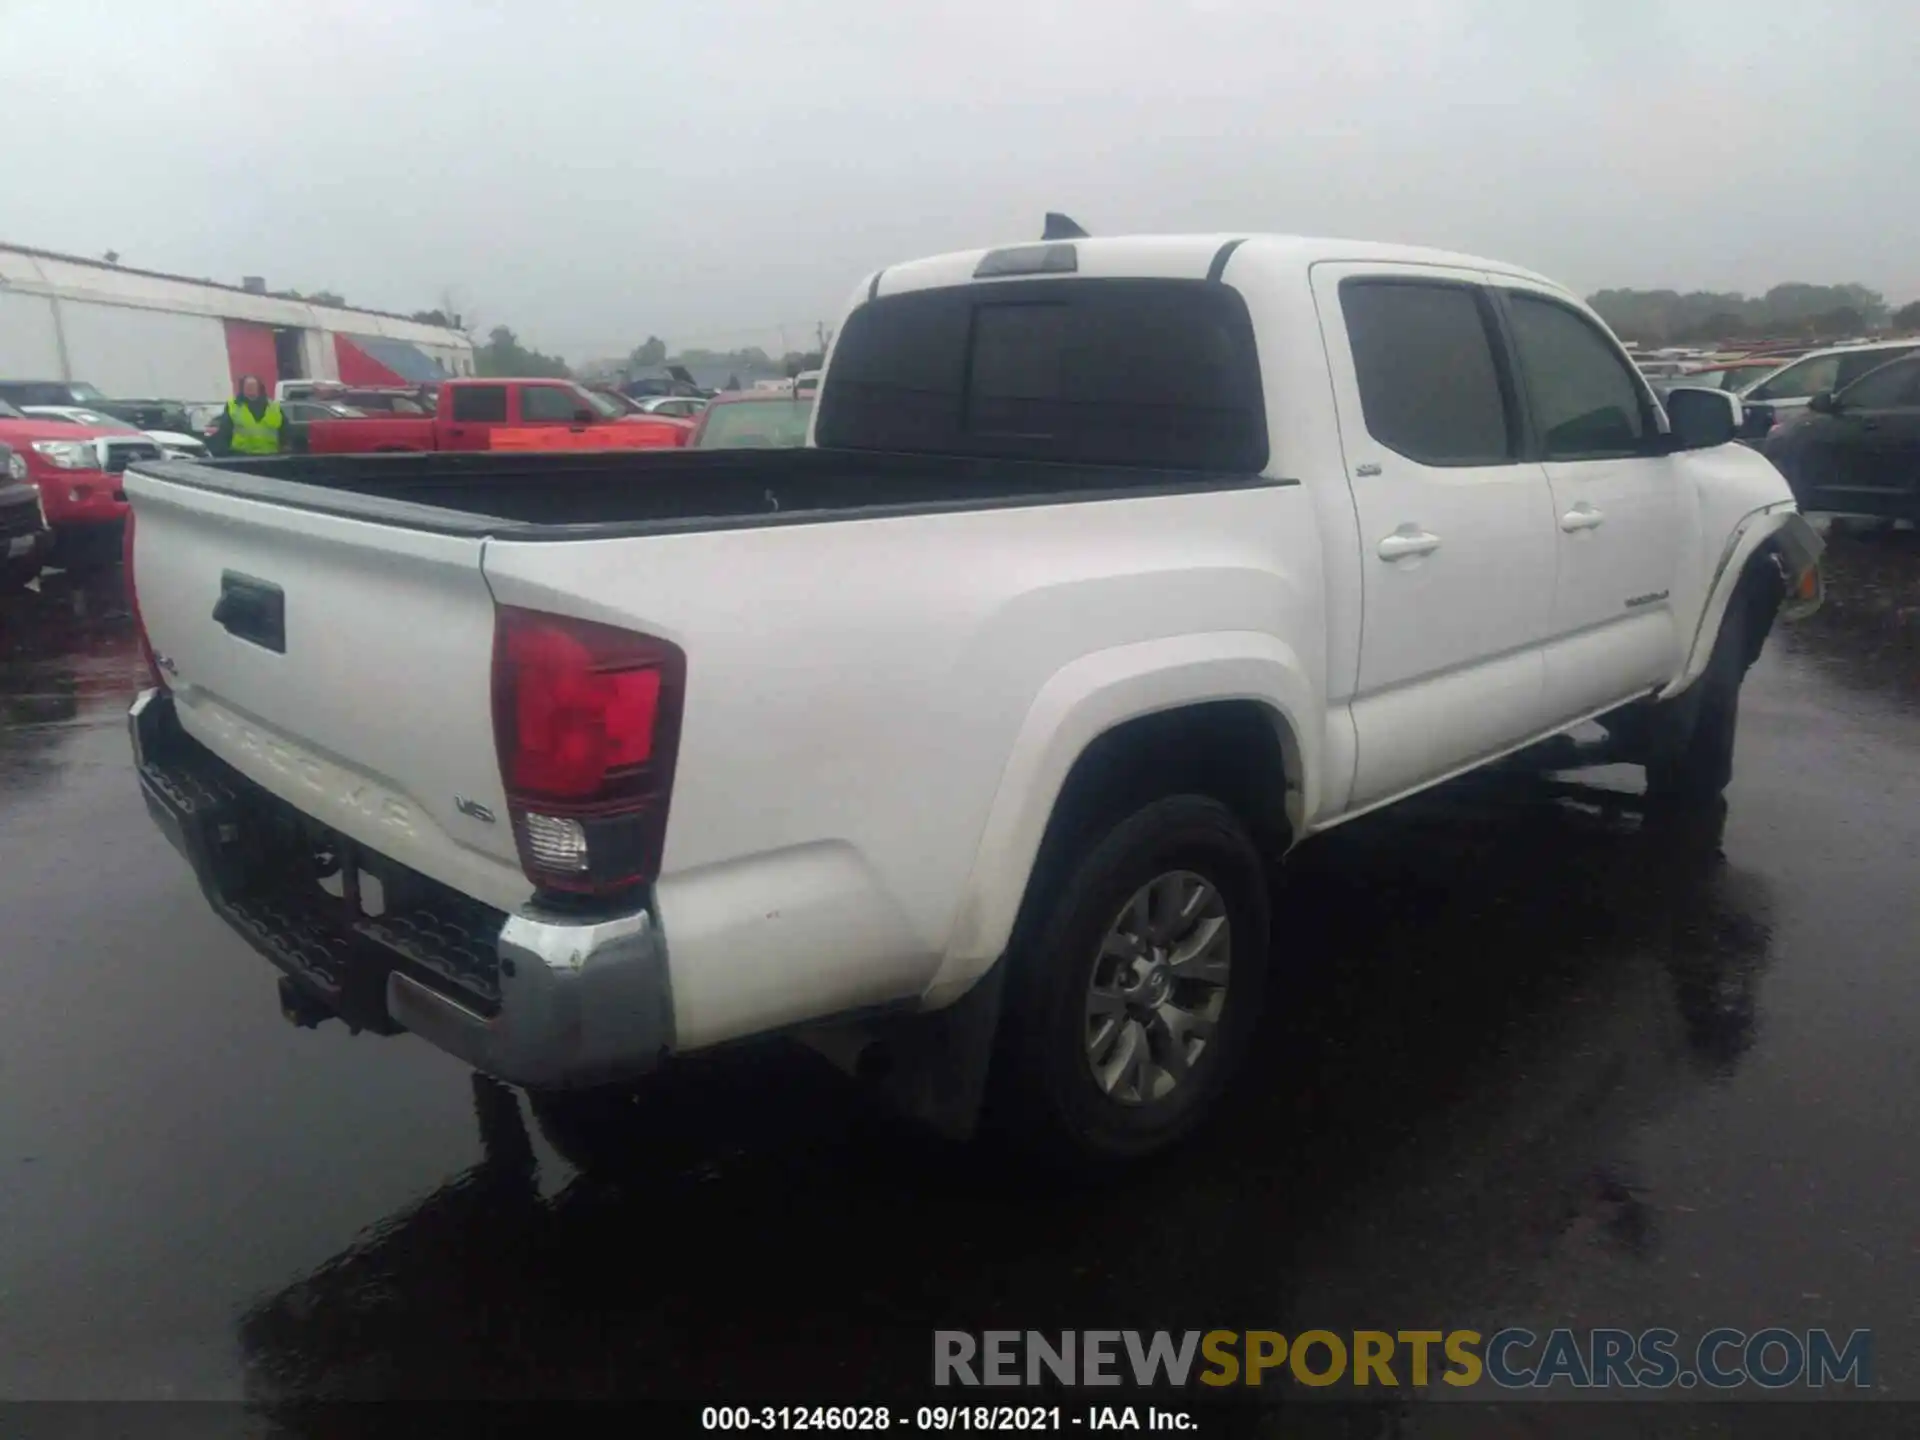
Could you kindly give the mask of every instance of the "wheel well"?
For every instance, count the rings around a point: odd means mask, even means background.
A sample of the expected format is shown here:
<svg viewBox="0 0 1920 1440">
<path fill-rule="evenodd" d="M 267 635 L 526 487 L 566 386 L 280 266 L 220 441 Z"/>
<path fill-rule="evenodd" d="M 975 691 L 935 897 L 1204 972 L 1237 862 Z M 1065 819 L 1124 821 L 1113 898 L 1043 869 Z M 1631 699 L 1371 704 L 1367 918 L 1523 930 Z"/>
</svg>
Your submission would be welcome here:
<svg viewBox="0 0 1920 1440">
<path fill-rule="evenodd" d="M 1127 720 L 1095 738 L 1078 757 L 1056 799 L 1023 898 L 1018 925 L 1027 925 L 1034 899 L 1049 894 L 1060 872 L 1100 832 L 1144 805 L 1171 793 L 1210 795 L 1234 811 L 1263 853 L 1277 859 L 1292 841 L 1294 807 L 1302 791 L 1298 742 L 1284 718 L 1268 705 L 1250 700 L 1206 702 Z"/>
<path fill-rule="evenodd" d="M 1644 696 L 1596 718 L 1620 747 L 1620 757 L 1639 764 L 1668 754 L 1686 742 L 1703 699 L 1710 670 L 1729 617 L 1738 612 L 1745 614 L 1744 653 L 1737 658 L 1741 676 L 1757 660 L 1771 629 L 1782 599 L 1782 574 L 1775 560 L 1776 547 L 1768 541 L 1751 556 L 1738 577 L 1712 638 L 1706 669 L 1677 696 L 1663 701 Z"/>
<path fill-rule="evenodd" d="M 1735 580 L 1724 609 L 1712 632 L 1702 634 L 1696 645 L 1704 641 L 1708 648 L 1708 658 L 1702 665 L 1710 665 L 1712 652 L 1729 616 L 1742 607 L 1747 620 L 1746 653 L 1740 657 L 1743 672 L 1757 660 L 1784 597 L 1784 574 L 1779 547 L 1773 540 L 1761 543 L 1749 557 Z"/>
<path fill-rule="evenodd" d="M 1729 600 L 1729 610 L 1735 603 L 1747 606 L 1746 653 L 1743 657 L 1744 667 L 1749 667 L 1758 659 L 1784 597 L 1786 572 L 1779 546 L 1772 539 L 1762 544 L 1748 562 L 1739 579 L 1734 596 Z"/>
</svg>

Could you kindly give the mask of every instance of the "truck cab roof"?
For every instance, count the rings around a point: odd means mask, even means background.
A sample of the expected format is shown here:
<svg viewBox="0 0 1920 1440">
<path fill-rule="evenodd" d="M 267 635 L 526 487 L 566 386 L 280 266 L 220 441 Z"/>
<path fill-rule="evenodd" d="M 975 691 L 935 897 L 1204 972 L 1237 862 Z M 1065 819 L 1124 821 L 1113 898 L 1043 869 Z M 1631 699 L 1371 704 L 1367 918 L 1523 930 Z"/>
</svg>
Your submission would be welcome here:
<svg viewBox="0 0 1920 1440">
<path fill-rule="evenodd" d="M 945 253 L 888 267 L 868 279 L 860 293 L 868 298 L 997 277 L 980 269 L 989 255 L 1060 250 L 1072 252 L 1071 270 L 1031 271 L 1036 274 L 1183 279 L 1223 278 L 1236 254 L 1246 259 L 1257 254 L 1266 265 L 1299 271 L 1321 262 L 1374 262 L 1474 269 L 1519 278 L 1554 289 L 1562 287 L 1535 272 L 1479 256 L 1419 246 L 1267 233 L 1223 232 L 1206 235 L 1139 235 L 1028 242 Z M 1011 279 L 1018 271 L 1000 270 L 997 275 Z"/>
</svg>

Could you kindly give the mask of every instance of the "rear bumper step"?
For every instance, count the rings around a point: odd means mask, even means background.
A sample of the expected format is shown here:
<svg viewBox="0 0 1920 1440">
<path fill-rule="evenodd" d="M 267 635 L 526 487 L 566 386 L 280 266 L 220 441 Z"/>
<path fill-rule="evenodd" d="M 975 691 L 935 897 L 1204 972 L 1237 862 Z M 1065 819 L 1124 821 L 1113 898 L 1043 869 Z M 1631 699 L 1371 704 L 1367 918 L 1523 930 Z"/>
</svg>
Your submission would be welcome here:
<svg viewBox="0 0 1920 1440">
<path fill-rule="evenodd" d="M 553 914 L 532 906 L 507 915 L 325 833 L 312 821 L 227 765 L 181 730 L 168 693 L 149 689 L 134 700 L 128 722 L 143 796 L 155 823 L 188 861 L 214 911 L 279 969 L 298 993 L 358 1028 L 383 1034 L 412 1031 L 486 1073 L 534 1088 L 568 1088 L 619 1079 L 652 1069 L 672 1047 L 672 1010 L 665 950 L 656 918 L 648 907 L 593 920 Z M 351 857 L 339 874 L 379 876 L 389 907 L 373 916 L 322 887 L 315 845 Z"/>
</svg>

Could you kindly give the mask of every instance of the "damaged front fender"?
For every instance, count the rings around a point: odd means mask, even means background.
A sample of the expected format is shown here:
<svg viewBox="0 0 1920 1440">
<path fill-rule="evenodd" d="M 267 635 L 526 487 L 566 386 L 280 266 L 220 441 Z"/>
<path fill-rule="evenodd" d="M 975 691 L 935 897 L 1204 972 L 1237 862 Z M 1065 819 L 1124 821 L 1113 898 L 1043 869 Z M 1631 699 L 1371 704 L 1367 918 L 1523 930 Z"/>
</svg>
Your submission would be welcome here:
<svg viewBox="0 0 1920 1440">
<path fill-rule="evenodd" d="M 1728 607 L 1752 564 L 1767 565 L 1778 577 L 1781 590 L 1780 616 L 1800 621 L 1818 610 L 1825 599 L 1825 580 L 1819 563 L 1826 544 L 1790 499 L 1753 509 L 1733 527 L 1715 570 L 1707 602 L 1695 632 L 1685 668 L 1656 698 L 1666 701 L 1686 690 L 1705 670 Z"/>
<path fill-rule="evenodd" d="M 1817 612 L 1824 603 L 1826 588 L 1821 558 L 1825 547 L 1824 540 L 1808 521 L 1796 510 L 1773 535 L 1774 558 L 1781 571 L 1783 594 L 1779 617 L 1791 621 L 1803 620 Z"/>
</svg>

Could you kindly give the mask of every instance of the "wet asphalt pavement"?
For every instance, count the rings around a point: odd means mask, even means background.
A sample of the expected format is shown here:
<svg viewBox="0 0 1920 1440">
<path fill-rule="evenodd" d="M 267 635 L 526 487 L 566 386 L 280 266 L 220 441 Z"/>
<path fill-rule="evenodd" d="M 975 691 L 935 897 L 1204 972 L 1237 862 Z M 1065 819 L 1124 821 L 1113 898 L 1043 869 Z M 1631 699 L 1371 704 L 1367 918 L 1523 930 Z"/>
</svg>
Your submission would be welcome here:
<svg viewBox="0 0 1920 1440">
<path fill-rule="evenodd" d="M 271 969 L 219 924 L 142 810 L 122 718 L 141 666 L 114 574 L 82 586 L 52 575 L 0 617 L 0 1397 L 740 1396 L 925 1397 L 933 1329 L 1475 1326 L 1871 1327 L 1881 1392 L 1920 1399 L 1920 886 L 1920 645 L 1879 609 L 1846 606 L 1777 634 L 1747 683 L 1735 781 L 1722 823 L 1667 831 L 1641 822 L 1635 772 L 1477 778 L 1323 838 L 1290 863 L 1273 1008 L 1259 1055 L 1222 1118 L 1188 1148 L 1119 1184 L 1065 1191 L 893 1124 L 821 1063 L 782 1048 L 748 1049 L 684 1067 L 592 1121 L 548 1122 L 420 1042 L 293 1028 L 278 1015 Z M 1920 552 L 1868 557 L 1913 574 Z"/>
</svg>

